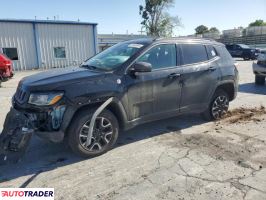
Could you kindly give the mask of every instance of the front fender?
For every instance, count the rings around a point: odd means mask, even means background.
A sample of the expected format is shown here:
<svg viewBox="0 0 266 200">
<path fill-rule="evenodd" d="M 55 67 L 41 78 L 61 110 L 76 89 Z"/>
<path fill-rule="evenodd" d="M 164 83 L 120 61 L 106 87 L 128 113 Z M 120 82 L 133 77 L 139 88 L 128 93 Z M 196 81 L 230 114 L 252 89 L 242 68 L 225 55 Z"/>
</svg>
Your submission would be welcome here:
<svg viewBox="0 0 266 200">
<path fill-rule="evenodd" d="M 62 124 L 60 129 L 65 133 L 66 133 L 69 126 L 72 122 L 72 121 L 75 117 L 81 111 L 88 110 L 88 112 L 93 113 L 108 99 L 112 96 L 108 97 L 97 98 L 93 101 L 88 102 L 90 103 L 83 104 L 76 107 L 75 106 L 71 106 L 67 107 L 66 111 L 63 118 Z M 124 107 L 122 103 L 119 99 L 118 97 L 113 97 L 113 101 L 105 108 L 109 110 L 116 116 L 119 123 L 119 124 L 123 130 L 126 125 L 128 120 L 126 112 Z"/>
</svg>

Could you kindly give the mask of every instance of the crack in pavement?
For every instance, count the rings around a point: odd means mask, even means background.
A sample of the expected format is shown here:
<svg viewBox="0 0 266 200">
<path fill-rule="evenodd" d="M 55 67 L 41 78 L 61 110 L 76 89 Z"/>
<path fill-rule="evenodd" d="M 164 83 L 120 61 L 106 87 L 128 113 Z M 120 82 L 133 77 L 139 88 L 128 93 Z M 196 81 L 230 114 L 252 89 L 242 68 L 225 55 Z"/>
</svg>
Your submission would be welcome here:
<svg viewBox="0 0 266 200">
<path fill-rule="evenodd" d="M 39 171 L 27 179 L 19 188 L 26 188 L 39 174 L 43 172 L 41 169 L 40 171 Z"/>
</svg>

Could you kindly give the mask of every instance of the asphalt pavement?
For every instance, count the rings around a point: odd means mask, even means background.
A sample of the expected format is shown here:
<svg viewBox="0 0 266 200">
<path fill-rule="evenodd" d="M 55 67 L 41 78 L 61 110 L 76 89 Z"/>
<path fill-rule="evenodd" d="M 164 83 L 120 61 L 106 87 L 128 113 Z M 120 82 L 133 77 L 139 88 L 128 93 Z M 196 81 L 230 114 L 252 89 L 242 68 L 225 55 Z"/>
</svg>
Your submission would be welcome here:
<svg viewBox="0 0 266 200">
<path fill-rule="evenodd" d="M 144 199 L 167 199 L 180 200 L 195 199 L 199 200 L 228 199 L 262 200 L 266 198 L 266 116 L 265 112 L 266 102 L 266 85 L 257 87 L 254 83 L 254 76 L 252 72 L 252 61 L 239 61 L 240 83 L 238 97 L 230 104 L 230 115 L 225 119 L 215 122 L 206 122 L 197 115 L 186 115 L 143 125 L 126 132 L 120 133 L 118 144 L 114 149 L 101 156 L 89 159 L 82 159 L 73 154 L 65 144 L 53 144 L 34 137 L 26 154 L 20 163 L 0 166 L 0 187 L 55 187 L 55 199 L 102 199 L 106 200 L 121 199 Z M 36 71 L 16 73 L 15 78 L 1 85 L 0 92 L 0 130 L 10 106 L 10 100 L 20 79 Z"/>
</svg>

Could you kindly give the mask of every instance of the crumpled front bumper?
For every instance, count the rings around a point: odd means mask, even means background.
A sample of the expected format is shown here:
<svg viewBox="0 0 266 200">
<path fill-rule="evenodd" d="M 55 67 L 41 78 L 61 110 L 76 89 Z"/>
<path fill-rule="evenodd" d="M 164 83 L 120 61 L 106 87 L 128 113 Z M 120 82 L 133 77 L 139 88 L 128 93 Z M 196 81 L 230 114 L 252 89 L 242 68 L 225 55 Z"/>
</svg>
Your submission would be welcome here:
<svg viewBox="0 0 266 200">
<path fill-rule="evenodd" d="M 4 129 L 0 135 L 0 164 L 12 163 L 16 162 L 20 160 L 24 154 L 30 142 L 30 140 L 34 131 L 28 118 L 22 113 L 12 108 L 11 109 L 7 115 L 4 125 Z"/>
<path fill-rule="evenodd" d="M 64 131 L 71 119 L 68 115 L 73 116 L 74 111 L 70 109 L 67 112 L 66 118 L 63 124 L 63 117 L 65 113 L 65 106 L 59 106 L 52 107 L 49 111 L 43 112 L 31 112 L 23 110 L 17 109 L 16 106 L 11 108 L 9 112 L 6 117 L 3 130 L 0 134 L 0 165 L 3 164 L 12 162 L 13 163 L 18 161 L 21 159 L 29 145 L 32 135 L 34 134 L 42 138 L 55 143 L 63 141 L 65 135 Z"/>
<path fill-rule="evenodd" d="M 73 116 L 73 114 L 72 109 L 66 109 L 67 107 L 66 105 L 62 104 L 46 107 L 38 107 L 26 105 L 27 106 L 22 106 L 13 98 L 12 102 L 13 108 L 17 110 L 17 112 L 24 112 L 28 118 L 34 129 L 34 134 L 46 140 L 57 143 L 63 141 L 65 134 L 66 127 L 67 127 L 71 119 L 72 118 L 68 119 L 68 116 Z"/>
</svg>

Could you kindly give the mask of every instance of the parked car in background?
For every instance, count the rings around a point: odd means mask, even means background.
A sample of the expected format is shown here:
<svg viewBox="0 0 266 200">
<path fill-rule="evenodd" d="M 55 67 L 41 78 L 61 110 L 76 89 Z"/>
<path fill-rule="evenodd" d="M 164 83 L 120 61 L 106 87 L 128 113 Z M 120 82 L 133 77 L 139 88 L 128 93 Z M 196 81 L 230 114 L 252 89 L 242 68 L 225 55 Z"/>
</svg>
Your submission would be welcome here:
<svg viewBox="0 0 266 200">
<path fill-rule="evenodd" d="M 258 57 L 258 56 L 261 52 L 261 49 L 257 48 L 255 48 L 255 56 Z"/>
<path fill-rule="evenodd" d="M 84 157 L 100 155 L 111 149 L 116 142 L 120 129 L 127 130 L 141 124 L 186 113 L 200 113 L 208 120 L 215 120 L 221 118 L 227 111 L 229 107 L 229 102 L 235 99 L 238 89 L 238 71 L 232 58 L 223 44 L 211 40 L 187 38 L 161 39 L 146 38 L 119 43 L 105 50 L 84 62 L 80 67 L 74 67 L 49 71 L 27 77 L 21 80 L 12 101 L 13 105 L 12 109 L 22 113 L 27 116 L 30 124 L 34 126 L 35 134 L 39 136 L 55 142 L 66 140 L 74 152 Z"/>
<path fill-rule="evenodd" d="M 261 50 L 260 54 L 258 55 L 257 62 L 255 63 L 253 63 L 253 71 L 255 75 L 255 84 L 259 85 L 263 85 L 265 84 L 266 70 L 266 50 Z"/>
<path fill-rule="evenodd" d="M 0 54 L 0 79 L 1 81 L 5 81 L 12 77 L 13 75 L 12 65 L 12 61 L 3 54 Z"/>
<path fill-rule="evenodd" d="M 227 50 L 228 50 L 232 57 L 241 58 L 243 58 L 245 60 L 255 60 L 257 58 L 258 54 L 258 52 L 256 52 L 256 49 L 251 48 L 248 46 L 244 44 L 229 44 L 231 45 L 226 45 Z"/>
</svg>

